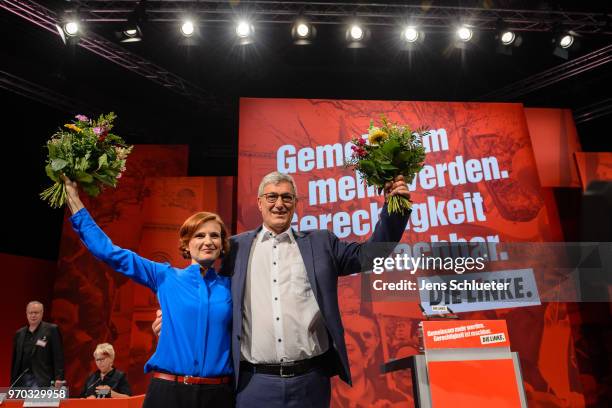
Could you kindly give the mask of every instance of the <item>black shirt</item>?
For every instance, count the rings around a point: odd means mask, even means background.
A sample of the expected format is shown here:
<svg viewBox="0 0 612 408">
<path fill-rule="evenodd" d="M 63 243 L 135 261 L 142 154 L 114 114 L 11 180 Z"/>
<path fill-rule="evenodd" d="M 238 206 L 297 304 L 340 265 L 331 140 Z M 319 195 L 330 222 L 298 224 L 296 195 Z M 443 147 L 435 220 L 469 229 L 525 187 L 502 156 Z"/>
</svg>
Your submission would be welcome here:
<svg viewBox="0 0 612 408">
<path fill-rule="evenodd" d="M 32 333 L 28 328 L 26 329 L 22 352 L 22 362 L 21 366 L 22 370 L 31 369 L 31 360 L 35 343 L 34 339 L 36 338 L 37 334 L 40 329 L 41 325 L 39 324 L 36 329 Z M 46 339 L 42 339 L 43 341 Z"/>
<path fill-rule="evenodd" d="M 126 376 L 124 373 L 114 368 L 106 374 L 102 380 L 101 379 L 100 371 L 98 370 L 90 375 L 86 381 L 80 397 L 85 398 L 91 395 L 96 395 L 96 387 L 102 385 L 107 385 L 116 392 L 123 394 L 130 395 L 132 394 L 131 389 Z M 104 397 L 106 398 L 110 398 L 110 392 Z"/>
</svg>

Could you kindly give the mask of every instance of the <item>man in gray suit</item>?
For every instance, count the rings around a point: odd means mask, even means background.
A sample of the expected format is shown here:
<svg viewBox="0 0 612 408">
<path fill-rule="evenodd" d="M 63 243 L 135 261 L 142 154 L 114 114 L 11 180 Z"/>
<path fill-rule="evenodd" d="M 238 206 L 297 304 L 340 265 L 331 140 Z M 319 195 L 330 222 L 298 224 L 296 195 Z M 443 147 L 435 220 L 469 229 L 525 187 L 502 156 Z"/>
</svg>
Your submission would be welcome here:
<svg viewBox="0 0 612 408">
<path fill-rule="evenodd" d="M 351 383 L 349 365 L 338 304 L 337 277 L 363 271 L 362 261 L 369 244 L 380 242 L 399 242 L 407 223 L 408 215 L 388 214 L 386 204 L 382 210 L 380 219 L 370 239 L 364 244 L 342 242 L 329 230 L 293 231 L 290 226 L 297 201 L 296 185 L 291 175 L 274 172 L 265 176 L 260 183 L 257 202 L 263 220 L 262 227 L 231 237 L 231 251 L 224 260 L 223 268 L 229 268 L 232 273 L 233 323 L 232 332 L 232 349 L 237 391 L 237 404 L 238 408 L 287 407 L 330 407 L 330 376 L 338 375 L 347 383 Z M 393 184 L 389 182 L 384 196 L 401 195 L 410 198 L 405 181 L 400 175 Z M 159 329 L 160 318 L 153 325 Z"/>
</svg>

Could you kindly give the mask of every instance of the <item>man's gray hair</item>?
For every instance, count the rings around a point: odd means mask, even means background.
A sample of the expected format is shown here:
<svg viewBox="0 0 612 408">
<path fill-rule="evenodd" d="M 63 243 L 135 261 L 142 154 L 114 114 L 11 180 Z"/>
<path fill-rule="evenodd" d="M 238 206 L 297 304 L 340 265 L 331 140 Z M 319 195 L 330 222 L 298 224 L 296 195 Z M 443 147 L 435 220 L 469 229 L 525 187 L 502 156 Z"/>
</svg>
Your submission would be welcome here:
<svg viewBox="0 0 612 408">
<path fill-rule="evenodd" d="M 30 305 L 36 304 L 40 305 L 43 309 L 44 311 L 44 306 L 42 302 L 35 300 L 30 301 L 26 306 L 26 310 Z"/>
<path fill-rule="evenodd" d="M 278 184 L 282 182 L 289 182 L 292 186 L 294 193 L 297 198 L 297 188 L 294 180 L 292 176 L 276 171 L 269 173 L 263 177 L 259 186 L 258 191 L 258 196 L 262 196 L 265 186 L 269 184 Z"/>
</svg>

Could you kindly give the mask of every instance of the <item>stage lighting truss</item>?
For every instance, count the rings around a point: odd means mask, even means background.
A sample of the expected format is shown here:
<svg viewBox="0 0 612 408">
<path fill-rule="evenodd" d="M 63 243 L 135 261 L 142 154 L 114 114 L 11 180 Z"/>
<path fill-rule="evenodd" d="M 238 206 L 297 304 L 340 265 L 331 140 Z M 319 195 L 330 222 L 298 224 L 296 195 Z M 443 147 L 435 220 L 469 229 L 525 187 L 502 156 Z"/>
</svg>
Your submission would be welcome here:
<svg viewBox="0 0 612 408">
<path fill-rule="evenodd" d="M 419 26 L 422 31 L 436 31 L 445 30 L 453 26 L 457 20 L 468 22 L 474 31 L 496 31 L 499 20 L 503 20 L 514 33 L 525 32 L 552 32 L 556 24 L 562 22 L 565 29 L 581 34 L 612 34 L 608 21 L 612 15 L 601 13 L 560 11 L 556 10 L 517 10 L 476 7 L 457 7 L 429 5 L 425 9 L 419 4 L 391 4 L 366 2 L 362 4 L 348 1 L 333 2 L 283 1 L 258 1 L 240 2 L 207 0 L 194 3 L 183 0 L 147 0 L 146 5 L 149 22 L 180 22 L 185 12 L 186 3 L 190 3 L 201 22 L 215 24 L 232 23 L 237 16 L 247 10 L 254 23 L 261 24 L 284 24 L 293 25 L 297 16 L 306 17 L 312 25 L 345 25 L 346 21 L 358 17 L 363 27 L 397 26 L 397 16 L 409 16 L 413 24 Z M 71 11 L 76 11 L 77 6 L 87 21 L 104 22 L 114 22 L 124 20 L 140 1 L 134 0 L 109 1 L 103 0 L 82 0 L 66 4 Z"/>
<path fill-rule="evenodd" d="M 220 112 L 224 111 L 221 106 L 221 102 L 217 98 L 203 90 L 198 86 L 148 60 L 128 51 L 117 44 L 93 32 L 88 31 L 80 36 L 79 46 L 107 60 L 141 76 L 167 89 L 184 96 L 198 103 L 218 107 Z M 0 4 L 0 8 L 4 9 L 54 34 L 58 34 L 58 25 L 61 29 L 62 20 L 56 12 L 45 7 L 32 0 L 3 0 Z"/>
</svg>

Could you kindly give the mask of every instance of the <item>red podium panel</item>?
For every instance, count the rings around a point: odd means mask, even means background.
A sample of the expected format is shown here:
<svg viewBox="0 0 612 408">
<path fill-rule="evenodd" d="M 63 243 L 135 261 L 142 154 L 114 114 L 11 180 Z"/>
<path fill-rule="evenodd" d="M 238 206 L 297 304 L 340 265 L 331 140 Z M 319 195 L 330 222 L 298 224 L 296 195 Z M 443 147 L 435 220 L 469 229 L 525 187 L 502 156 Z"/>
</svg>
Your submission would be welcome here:
<svg viewBox="0 0 612 408">
<path fill-rule="evenodd" d="M 510 350 L 510 342 L 506 322 L 502 320 L 447 320 L 445 321 L 426 321 L 422 322 L 426 366 L 429 404 L 422 405 L 437 408 L 451 407 L 460 408 L 492 406 L 497 407 L 518 408 L 526 406 L 521 377 L 517 359 Z"/>
<path fill-rule="evenodd" d="M 428 363 L 428 370 L 433 408 L 441 407 L 466 408 L 480 407 L 513 408 L 521 406 L 513 361 L 509 359 L 497 360 L 447 361 L 436 361 Z"/>
</svg>

